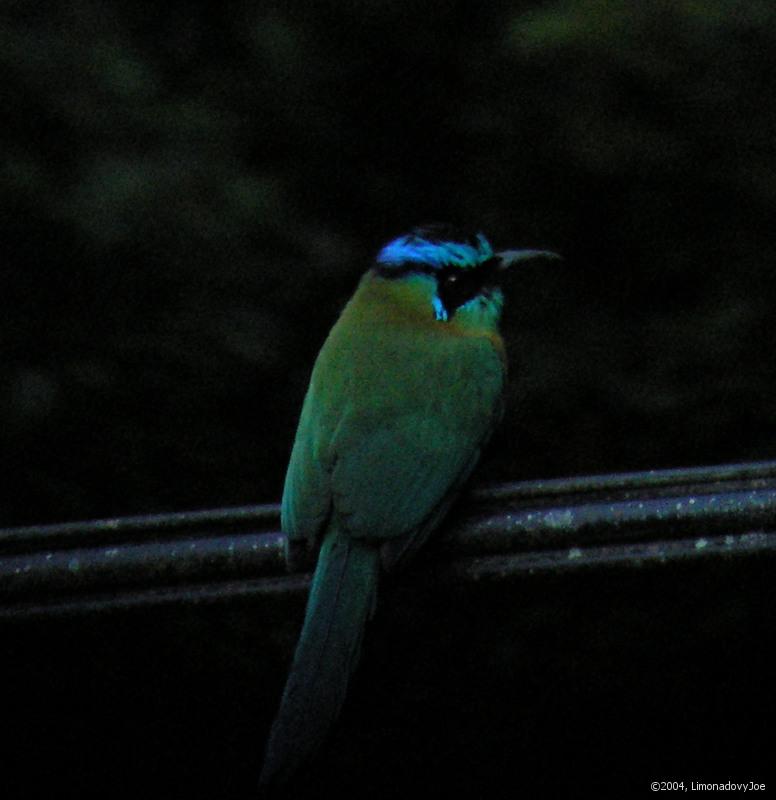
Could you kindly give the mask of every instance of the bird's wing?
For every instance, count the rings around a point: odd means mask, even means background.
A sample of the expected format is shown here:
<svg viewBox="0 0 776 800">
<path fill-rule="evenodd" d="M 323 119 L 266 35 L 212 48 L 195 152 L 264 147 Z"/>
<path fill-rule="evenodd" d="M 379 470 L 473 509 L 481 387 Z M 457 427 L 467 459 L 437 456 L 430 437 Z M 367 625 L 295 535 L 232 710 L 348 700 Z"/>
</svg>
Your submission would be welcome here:
<svg viewBox="0 0 776 800">
<path fill-rule="evenodd" d="M 431 397 L 412 412 L 385 420 L 372 427 L 360 426 L 360 436 L 335 447 L 336 457 L 332 474 L 333 510 L 343 527 L 351 536 L 386 540 L 398 539 L 389 546 L 397 555 L 409 547 L 414 549 L 435 525 L 477 462 L 482 447 L 489 437 L 500 415 L 503 373 L 500 363 L 491 370 L 484 370 L 475 390 L 441 405 Z"/>
<path fill-rule="evenodd" d="M 482 449 L 501 416 L 501 408 L 499 408 L 493 424 L 478 447 L 471 454 L 469 461 L 455 479 L 444 496 L 431 513 L 424 520 L 421 524 L 408 535 L 386 541 L 382 547 L 382 564 L 386 569 L 391 570 L 399 563 L 409 559 L 419 550 L 445 517 L 450 507 L 457 497 L 462 487 L 466 482 L 479 461 Z"/>
<path fill-rule="evenodd" d="M 318 421 L 315 417 L 316 400 L 311 387 L 305 399 L 286 475 L 281 506 L 281 525 L 288 538 L 290 560 L 294 560 L 294 551 L 299 547 L 312 549 L 317 542 L 330 515 L 331 509 L 331 467 L 324 455 L 319 442 Z"/>
<path fill-rule="evenodd" d="M 394 538 L 416 529 L 439 504 L 478 450 L 484 431 L 449 430 L 436 419 L 417 412 L 391 421 L 384 427 L 365 432 L 336 463 L 333 474 L 334 509 L 350 535 L 379 539 Z"/>
<path fill-rule="evenodd" d="M 286 478 L 282 506 L 282 522 L 293 549 L 304 542 L 312 550 L 332 517 L 343 534 L 380 542 L 400 538 L 390 547 L 396 553 L 415 548 L 433 527 L 478 460 L 480 451 L 499 419 L 505 367 L 496 349 L 481 344 L 456 351 L 456 357 L 435 363 L 418 361 L 418 368 L 407 376 L 405 361 L 397 369 L 370 364 L 366 384 L 373 387 L 369 402 L 353 403 L 341 389 L 342 382 L 313 380 L 304 404 Z M 348 371 L 347 359 L 338 371 L 330 370 L 335 377 Z"/>
</svg>

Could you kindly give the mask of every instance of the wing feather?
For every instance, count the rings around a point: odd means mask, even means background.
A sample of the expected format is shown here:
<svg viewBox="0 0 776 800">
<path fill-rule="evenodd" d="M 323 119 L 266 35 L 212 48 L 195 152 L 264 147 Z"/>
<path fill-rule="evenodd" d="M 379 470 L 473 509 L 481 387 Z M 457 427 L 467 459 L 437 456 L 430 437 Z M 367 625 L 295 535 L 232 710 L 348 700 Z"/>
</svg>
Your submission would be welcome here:
<svg viewBox="0 0 776 800">
<path fill-rule="evenodd" d="M 283 527 L 292 543 L 317 544 L 332 520 L 344 534 L 381 543 L 395 540 L 389 549 L 395 558 L 417 547 L 438 521 L 473 468 L 499 416 L 504 378 L 503 352 L 486 336 L 442 336 L 432 329 L 437 338 L 427 338 L 410 328 L 359 325 L 363 335 L 357 339 L 347 335 L 343 323 L 347 310 L 319 354 L 305 401 L 287 475 L 282 505 Z"/>
</svg>

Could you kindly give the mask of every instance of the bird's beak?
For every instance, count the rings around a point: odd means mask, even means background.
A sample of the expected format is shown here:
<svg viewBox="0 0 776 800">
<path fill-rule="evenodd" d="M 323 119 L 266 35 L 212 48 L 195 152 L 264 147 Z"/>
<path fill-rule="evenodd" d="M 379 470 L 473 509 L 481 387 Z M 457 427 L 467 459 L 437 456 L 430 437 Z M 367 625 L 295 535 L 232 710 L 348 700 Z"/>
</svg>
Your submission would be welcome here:
<svg viewBox="0 0 776 800">
<path fill-rule="evenodd" d="M 509 250 L 497 252 L 495 255 L 499 260 L 499 269 L 502 270 L 508 269 L 519 262 L 524 262 L 536 260 L 544 260 L 561 261 L 564 259 L 558 254 L 550 251 L 527 249 L 522 250 Z"/>
</svg>

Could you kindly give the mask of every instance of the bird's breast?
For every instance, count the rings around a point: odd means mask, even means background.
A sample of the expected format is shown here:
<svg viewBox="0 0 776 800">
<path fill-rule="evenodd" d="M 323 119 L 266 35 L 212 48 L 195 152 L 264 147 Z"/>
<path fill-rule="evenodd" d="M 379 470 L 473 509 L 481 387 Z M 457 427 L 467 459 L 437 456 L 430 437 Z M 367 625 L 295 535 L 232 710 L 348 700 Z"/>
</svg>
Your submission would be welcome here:
<svg viewBox="0 0 776 800">
<path fill-rule="evenodd" d="M 377 423 L 405 413 L 428 413 L 453 426 L 481 424 L 483 419 L 489 420 L 502 390 L 505 368 L 502 342 L 496 331 L 464 331 L 432 318 L 424 319 L 418 315 L 392 313 L 390 306 L 377 309 L 351 302 L 332 331 L 321 352 L 313 376 L 313 389 L 320 403 L 333 420 L 324 428 L 331 430 L 345 418 L 358 418 L 362 424 Z"/>
</svg>

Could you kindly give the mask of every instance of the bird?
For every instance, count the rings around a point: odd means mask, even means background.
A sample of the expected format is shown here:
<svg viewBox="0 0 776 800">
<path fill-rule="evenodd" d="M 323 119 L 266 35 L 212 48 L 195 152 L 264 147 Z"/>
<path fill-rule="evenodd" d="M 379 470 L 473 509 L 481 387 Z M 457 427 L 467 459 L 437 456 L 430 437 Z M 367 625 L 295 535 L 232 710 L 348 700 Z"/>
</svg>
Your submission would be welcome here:
<svg viewBox="0 0 776 800">
<path fill-rule="evenodd" d="M 496 252 L 483 233 L 466 233 L 444 223 L 417 227 L 383 245 L 328 335 L 316 359 L 302 408 L 287 470 L 281 505 L 281 527 L 286 536 L 286 559 L 292 569 L 318 556 L 302 628 L 278 711 L 271 728 L 259 783 L 263 790 L 284 786 L 311 761 L 337 719 L 359 658 L 364 630 L 374 611 L 380 577 L 406 563 L 437 528 L 478 461 L 483 448 L 501 418 L 507 361 L 499 324 L 504 298 L 501 284 L 510 267 L 527 261 L 559 258 L 554 252 L 528 249 Z"/>
</svg>

